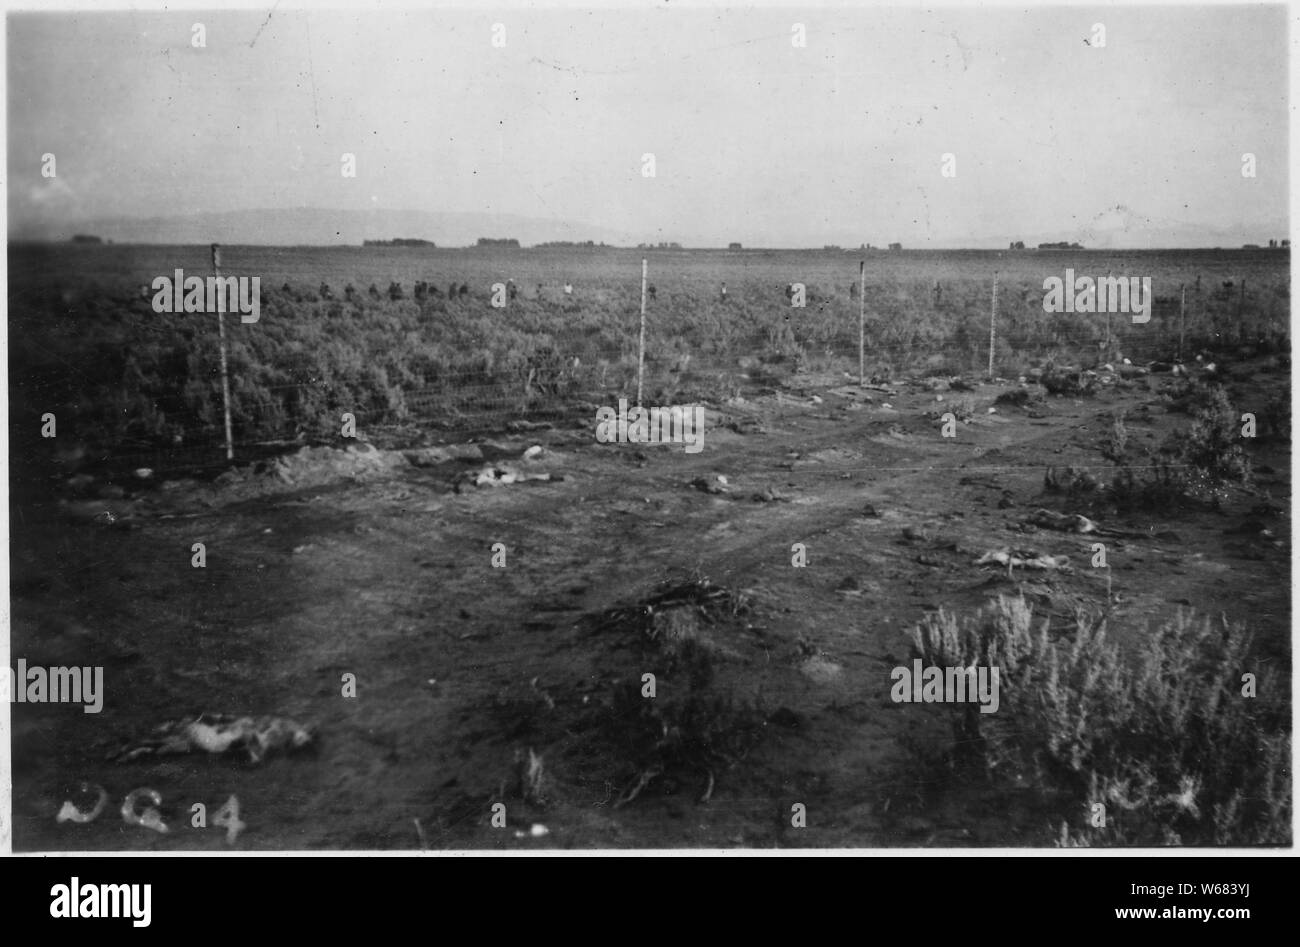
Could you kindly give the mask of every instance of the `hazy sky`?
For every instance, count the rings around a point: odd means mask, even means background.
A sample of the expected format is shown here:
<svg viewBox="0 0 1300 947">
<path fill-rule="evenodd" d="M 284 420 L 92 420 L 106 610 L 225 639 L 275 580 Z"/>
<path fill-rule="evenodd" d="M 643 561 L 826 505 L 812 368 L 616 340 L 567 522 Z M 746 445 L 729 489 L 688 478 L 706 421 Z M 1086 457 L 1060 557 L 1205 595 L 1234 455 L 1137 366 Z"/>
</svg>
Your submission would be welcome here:
<svg viewBox="0 0 1300 947">
<path fill-rule="evenodd" d="M 1287 15 L 1284 7 L 879 8 L 653 9 L 355 12 L 15 14 L 8 19 L 8 137 L 10 233 L 34 223 L 300 206 L 507 213 L 584 222 L 651 240 L 781 246 L 900 241 L 909 246 L 1002 244 L 1017 237 L 1050 239 L 1096 221 L 1100 230 L 1136 220 L 1147 230 L 1273 225 L 1287 220 Z M 357 178 L 342 177 L 340 155 L 356 154 Z M 1257 155 L 1257 178 L 1241 176 L 1243 152 Z M 57 178 L 40 176 L 42 154 L 56 155 Z M 943 153 L 956 156 L 956 178 L 940 175 Z M 190 45 L 195 22 L 206 26 L 206 49 Z M 1105 24 L 1105 48 L 1087 44 L 1098 21 Z M 642 177 L 642 154 L 655 154 L 656 177 Z M 491 45 L 494 22 L 505 26 L 505 48 Z M 796 22 L 806 27 L 806 48 L 791 44 Z"/>
</svg>

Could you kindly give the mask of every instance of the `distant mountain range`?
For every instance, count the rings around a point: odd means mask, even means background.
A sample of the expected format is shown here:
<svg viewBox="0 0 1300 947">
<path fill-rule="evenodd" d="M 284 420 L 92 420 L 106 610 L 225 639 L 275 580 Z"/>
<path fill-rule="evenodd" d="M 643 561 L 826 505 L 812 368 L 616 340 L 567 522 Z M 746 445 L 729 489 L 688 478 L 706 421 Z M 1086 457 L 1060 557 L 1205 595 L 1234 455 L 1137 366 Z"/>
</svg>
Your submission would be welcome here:
<svg viewBox="0 0 1300 947">
<path fill-rule="evenodd" d="M 9 239 L 68 241 L 76 234 L 92 234 L 115 243 L 188 244 L 212 243 L 293 246 L 361 245 L 366 240 L 418 239 L 432 241 L 440 247 L 472 246 L 479 238 L 515 238 L 525 247 L 551 241 L 594 242 L 627 247 L 673 239 L 688 247 L 725 246 L 728 241 L 691 240 L 691 235 L 638 234 L 576 222 L 548 220 L 508 214 L 435 212 L 389 209 L 341 210 L 298 208 L 210 212 L 143 218 L 108 218 L 65 224 L 39 223 L 14 224 Z M 1084 223 L 1071 223 L 1049 232 L 990 235 L 935 235 L 909 240 L 906 235 L 879 234 L 833 241 L 849 248 L 868 241 L 878 247 L 900 238 L 905 249 L 969 248 L 1006 249 L 1012 241 L 1021 240 L 1029 247 L 1062 241 L 1080 242 L 1087 249 L 1231 248 L 1290 237 L 1285 217 L 1254 223 L 1235 223 L 1205 226 L 1151 218 L 1122 205 L 1102 211 Z M 823 236 L 790 234 L 786 247 L 820 248 L 829 241 Z"/>
</svg>

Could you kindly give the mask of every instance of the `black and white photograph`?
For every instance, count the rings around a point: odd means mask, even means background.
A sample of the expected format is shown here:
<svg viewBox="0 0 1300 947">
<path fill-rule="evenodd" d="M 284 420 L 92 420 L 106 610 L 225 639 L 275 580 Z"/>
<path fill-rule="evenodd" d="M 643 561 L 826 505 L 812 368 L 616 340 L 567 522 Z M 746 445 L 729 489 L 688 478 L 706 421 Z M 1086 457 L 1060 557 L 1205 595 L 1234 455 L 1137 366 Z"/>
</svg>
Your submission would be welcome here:
<svg viewBox="0 0 1300 947">
<path fill-rule="evenodd" d="M 1292 848 L 1291 146 L 1297 4 L 632 2 L 43 5 L 33 0 L 5 9 L 7 548 L 0 716 L 6 853 L 704 853 L 1263 851 Z M 56 918 L 83 905 L 74 879 L 48 906 Z"/>
</svg>

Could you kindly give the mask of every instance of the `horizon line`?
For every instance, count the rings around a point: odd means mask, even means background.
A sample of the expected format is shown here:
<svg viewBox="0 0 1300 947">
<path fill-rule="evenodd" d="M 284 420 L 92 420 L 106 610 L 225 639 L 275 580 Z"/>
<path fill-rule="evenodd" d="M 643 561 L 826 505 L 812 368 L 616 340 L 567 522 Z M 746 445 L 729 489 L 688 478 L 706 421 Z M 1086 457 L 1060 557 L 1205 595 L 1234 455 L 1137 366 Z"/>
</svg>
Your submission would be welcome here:
<svg viewBox="0 0 1300 947">
<path fill-rule="evenodd" d="M 273 243 L 204 241 L 160 242 L 134 241 L 116 241 L 91 234 L 80 234 L 67 238 L 29 236 L 8 238 L 9 245 L 35 244 L 61 246 L 146 248 L 169 247 L 207 248 L 215 244 L 226 247 L 304 249 L 448 250 L 536 250 L 565 249 L 594 251 L 607 250 L 653 252 L 692 252 L 753 253 L 758 252 L 867 253 L 876 254 L 970 252 L 998 253 L 1143 252 L 1232 251 L 1248 250 L 1289 251 L 1290 245 L 1244 244 L 1231 246 L 1213 245 L 1144 247 L 1026 246 L 1021 248 L 964 246 L 930 247 L 883 247 L 874 245 L 855 248 L 832 245 L 814 246 L 742 246 L 734 247 L 714 245 L 646 246 L 576 241 L 552 241 L 530 244 L 484 246 L 477 244 L 440 245 L 435 241 L 406 246 L 376 241 L 365 243 Z M 97 238 L 93 240 L 77 240 L 76 236 Z M 390 240 L 417 239 L 423 238 L 386 238 Z"/>
</svg>

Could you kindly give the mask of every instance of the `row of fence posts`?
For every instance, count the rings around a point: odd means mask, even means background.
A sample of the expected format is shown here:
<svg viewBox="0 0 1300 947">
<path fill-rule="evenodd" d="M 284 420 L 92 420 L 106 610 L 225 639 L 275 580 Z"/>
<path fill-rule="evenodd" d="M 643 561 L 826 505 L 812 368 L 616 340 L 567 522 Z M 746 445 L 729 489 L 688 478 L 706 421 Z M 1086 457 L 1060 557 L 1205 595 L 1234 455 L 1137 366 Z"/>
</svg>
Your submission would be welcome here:
<svg viewBox="0 0 1300 947">
<path fill-rule="evenodd" d="M 646 292 L 648 268 L 648 261 L 643 257 L 642 267 L 640 325 L 640 335 L 638 359 L 637 406 L 641 408 L 642 402 L 644 367 L 646 315 Z M 859 265 L 859 366 L 858 377 L 860 386 L 866 386 L 865 369 L 865 259 Z M 988 378 L 993 379 L 996 326 L 998 277 L 996 271 L 993 277 L 988 366 Z M 1108 315 L 1107 336 L 1107 344 L 1109 345 L 1110 332 Z"/>
<path fill-rule="evenodd" d="M 227 460 L 233 460 L 233 449 L 226 337 L 222 307 L 218 307 L 218 316 L 220 355 L 220 371 L 223 397 L 225 448 Z M 641 407 L 643 403 L 648 272 L 648 259 L 642 259 L 639 344 L 638 348 L 637 407 Z M 865 259 L 859 263 L 859 386 L 865 386 Z M 991 381 L 994 377 L 994 366 L 998 293 L 998 273 L 994 271 L 992 286 L 988 362 L 987 376 Z M 1182 360 L 1185 336 L 1186 284 L 1180 284 L 1180 328 L 1178 358 Z M 220 244 L 211 244 L 212 273 L 220 279 Z M 1111 323 L 1108 311 L 1106 327 L 1106 350 L 1109 351 L 1111 343 Z M 1241 293 L 1244 300 L 1244 279 Z"/>
<path fill-rule="evenodd" d="M 987 376 L 991 381 L 994 377 L 994 360 L 996 336 L 996 325 L 998 290 L 998 275 L 995 271 L 993 276 Z M 1186 290 L 1185 284 L 1180 284 L 1180 328 L 1177 358 L 1181 362 L 1183 355 L 1185 336 Z M 1111 314 L 1108 309 L 1106 317 L 1105 351 L 1109 353 L 1112 343 Z"/>
<path fill-rule="evenodd" d="M 642 405 L 645 344 L 646 309 L 647 260 L 643 258 L 642 267 L 641 318 L 638 364 L 637 407 Z M 863 387 L 866 383 L 865 372 L 865 259 L 860 264 L 859 287 L 859 385 Z M 998 274 L 995 270 L 992 282 L 987 378 L 994 380 L 994 365 L 996 341 L 996 326 L 998 295 Z M 1178 359 L 1182 360 L 1185 334 L 1186 290 L 1185 284 L 1180 284 L 1180 329 Z M 1108 310 L 1106 314 L 1106 329 L 1105 346 L 1108 353 L 1112 343 L 1111 314 Z"/>
</svg>

